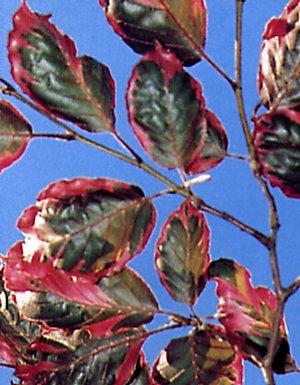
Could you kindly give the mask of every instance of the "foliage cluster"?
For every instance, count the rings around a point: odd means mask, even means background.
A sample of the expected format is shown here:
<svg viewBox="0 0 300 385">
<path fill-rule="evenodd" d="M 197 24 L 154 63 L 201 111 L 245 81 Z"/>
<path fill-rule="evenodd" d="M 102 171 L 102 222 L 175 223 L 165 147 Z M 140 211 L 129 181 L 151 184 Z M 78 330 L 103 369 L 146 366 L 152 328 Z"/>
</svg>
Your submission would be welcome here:
<svg viewBox="0 0 300 385">
<path fill-rule="evenodd" d="M 279 17 L 271 19 L 265 27 L 258 73 L 259 102 L 252 117 L 253 131 L 249 125 L 245 111 L 241 78 L 242 66 L 242 28 L 244 0 L 236 0 L 236 31 L 235 78 L 231 78 L 205 51 L 207 12 L 205 0 L 100 0 L 99 4 L 115 32 L 142 57 L 132 70 L 126 95 L 129 122 L 140 145 L 158 167 L 153 167 L 125 141 L 116 129 L 115 102 L 115 86 L 109 68 L 91 56 L 78 56 L 74 41 L 64 34 L 45 16 L 33 12 L 25 0 L 13 16 L 13 28 L 8 38 L 8 56 L 13 78 L 26 97 L 6 80 L 2 78 L 0 91 L 6 97 L 0 101 L 0 171 L 8 167 L 21 157 L 31 140 L 42 137 L 82 142 L 138 168 L 165 184 L 167 189 L 147 197 L 139 186 L 108 178 L 79 178 L 55 181 L 39 193 L 34 204 L 23 211 L 16 225 L 24 237 L 1 257 L 0 364 L 15 367 L 15 374 L 22 385 L 99 385 L 244 385 L 243 361 L 247 360 L 261 369 L 266 384 L 275 384 L 274 374 L 300 372 L 291 354 L 283 307 L 300 286 L 298 279 L 286 288 L 281 281 L 277 253 L 279 222 L 276 202 L 268 183 L 290 198 L 300 199 L 300 115 L 299 111 L 300 41 L 300 0 L 290 0 Z M 230 214 L 212 207 L 193 191 L 194 186 L 209 179 L 208 171 L 219 164 L 230 155 L 247 162 L 269 205 L 270 233 L 265 234 Z M 268 250 L 275 289 L 252 285 L 250 272 L 235 260 L 225 259 L 212 260 L 210 254 L 211 234 L 204 212 L 208 212 L 225 220 L 251 236 Z M 234 93 L 248 150 L 247 157 L 229 154 L 227 133 L 220 119 L 209 109 L 200 83 L 185 68 L 206 60 L 228 83 Z M 154 229 L 156 220 L 155 200 L 163 196 L 181 195 L 185 200 L 165 221 L 155 247 L 155 266 L 162 286 L 174 300 L 188 306 L 189 315 L 162 309 L 155 295 L 140 275 L 126 264 L 143 251 Z M 19 110 L 8 99 L 15 98 L 55 122 L 64 132 L 42 134 L 35 131 Z M 141 348 L 148 337 L 173 329 L 184 329 L 184 335 L 171 340 L 159 354 L 151 369 Z M 210 281 L 215 283 L 219 304 L 214 315 L 206 318 L 196 312 L 194 306 Z M 109 133 L 123 146 L 124 152 L 106 146 L 89 134 Z M 158 315 L 168 316 L 168 323 L 149 331 L 145 325 Z M 161 173 L 161 168 L 178 171 L 180 184 Z"/>
</svg>

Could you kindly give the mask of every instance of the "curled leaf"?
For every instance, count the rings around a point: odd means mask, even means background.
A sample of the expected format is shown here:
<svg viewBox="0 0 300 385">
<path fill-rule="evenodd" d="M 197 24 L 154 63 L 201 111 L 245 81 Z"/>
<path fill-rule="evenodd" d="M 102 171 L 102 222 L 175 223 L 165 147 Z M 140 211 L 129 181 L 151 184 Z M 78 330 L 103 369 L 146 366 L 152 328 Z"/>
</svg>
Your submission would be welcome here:
<svg viewBox="0 0 300 385">
<path fill-rule="evenodd" d="M 14 162 L 21 157 L 25 150 L 31 137 L 32 129 L 30 125 L 16 108 L 8 102 L 2 99 L 0 102 L 0 172 L 5 168 L 10 166 Z"/>
<path fill-rule="evenodd" d="M 273 187 L 279 187 L 286 196 L 300 199 L 300 119 L 298 119 L 298 111 L 288 110 L 289 114 L 286 109 L 284 113 L 270 114 L 266 114 L 254 120 L 255 128 L 253 136 L 253 140 L 257 157 L 263 174 L 269 181 Z"/>
<path fill-rule="evenodd" d="M 54 267 L 75 273 L 80 273 L 97 277 L 103 276 L 122 269 L 131 258 L 142 251 L 153 229 L 155 221 L 155 210 L 151 201 L 147 199 L 139 188 L 116 180 L 101 179 L 78 178 L 69 181 L 63 180 L 53 183 L 40 193 L 37 199 L 37 204 L 25 210 L 18 222 L 18 226 L 25 236 L 25 243 L 23 247 L 24 254 L 29 260 L 37 250 L 41 255 L 41 261 L 51 260 Z"/>
<path fill-rule="evenodd" d="M 72 40 L 57 29 L 49 20 L 50 16 L 43 16 L 32 12 L 24 0 L 21 6 L 14 16 L 13 21 L 14 27 L 9 36 L 8 47 L 12 75 L 22 90 L 44 109 L 47 113 L 51 113 L 61 118 L 71 121 L 83 129 L 92 132 L 101 132 L 105 131 L 114 132 L 114 124 L 115 120 L 114 111 L 114 82 L 107 67 L 89 56 L 77 57 L 75 44 Z"/>
<path fill-rule="evenodd" d="M 204 287 L 207 279 L 206 275 L 208 266 L 210 261 L 209 250 L 209 229 L 204 216 L 194 205 L 191 201 L 187 200 L 182 204 L 178 210 L 172 213 L 164 225 L 156 246 L 155 263 L 160 279 L 163 285 L 175 300 L 186 303 L 190 305 L 194 304 Z"/>
<path fill-rule="evenodd" d="M 205 0 L 188 0 L 180 2 L 176 2 L 169 0 L 127 0 L 123 1 L 117 0 L 99 0 L 100 5 L 105 9 L 106 17 L 116 33 L 120 35 L 124 41 L 134 49 L 137 53 L 143 53 L 151 51 L 157 42 L 174 52 L 185 65 L 192 65 L 200 60 L 204 46 L 206 37 L 207 14 Z"/>
<path fill-rule="evenodd" d="M 162 385 L 237 385 L 243 385 L 243 370 L 241 358 L 227 340 L 226 335 L 223 329 L 219 327 L 210 325 L 206 330 L 197 331 L 193 331 L 190 336 L 173 339 L 168 345 L 160 354 L 154 366 L 153 373 L 153 377 L 157 384 Z"/>
<path fill-rule="evenodd" d="M 219 298 L 219 307 L 220 321 L 224 326 L 231 342 L 238 346 L 244 358 L 250 360 L 256 365 L 262 361 L 267 352 L 273 320 L 273 316 L 277 308 L 277 302 L 276 295 L 270 290 L 266 288 L 252 286 L 250 273 L 243 267 L 239 265 L 234 261 L 226 259 L 221 259 L 212 262 L 209 268 L 209 275 L 217 284 L 217 289 L 216 293 Z M 290 354 L 287 332 L 284 319 L 282 315 L 280 323 L 280 327 L 277 348 L 272 367 L 275 373 L 284 373 L 296 370 L 296 366 Z"/>
<path fill-rule="evenodd" d="M 267 108 L 273 110 L 299 107 L 300 103 L 300 29 L 300 2 L 292 0 L 287 5 L 279 18 L 272 18 L 266 26 L 263 36 L 263 44 L 261 52 L 259 71 L 259 92 L 263 103 Z"/>
<path fill-rule="evenodd" d="M 159 164 L 170 169 L 176 168 L 190 174 L 200 173 L 214 167 L 224 158 L 227 147 L 227 137 L 221 123 L 213 113 L 205 108 L 205 102 L 200 84 L 184 70 L 180 62 L 173 53 L 163 49 L 161 45 L 157 44 L 155 50 L 145 55 L 143 59 L 136 65 L 130 79 L 126 96 L 129 118 L 135 134 L 148 155 Z"/>
</svg>

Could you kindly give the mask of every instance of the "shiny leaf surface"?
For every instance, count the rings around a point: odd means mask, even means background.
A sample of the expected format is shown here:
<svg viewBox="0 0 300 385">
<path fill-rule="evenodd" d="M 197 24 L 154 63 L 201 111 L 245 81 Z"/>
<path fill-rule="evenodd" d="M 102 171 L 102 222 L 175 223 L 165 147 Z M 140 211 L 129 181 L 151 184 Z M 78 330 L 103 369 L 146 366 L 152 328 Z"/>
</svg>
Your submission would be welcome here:
<svg viewBox="0 0 300 385">
<path fill-rule="evenodd" d="M 170 169 L 176 168 L 188 173 L 193 174 L 205 171 L 218 164 L 224 157 L 227 147 L 227 138 L 221 123 L 214 114 L 206 109 L 200 84 L 185 71 L 175 55 L 164 49 L 157 43 L 155 50 L 145 55 L 141 62 L 135 66 L 129 83 L 126 97 L 130 122 L 135 134 L 148 155 L 159 164 Z"/>
<path fill-rule="evenodd" d="M 204 113 L 206 129 L 202 133 L 201 144 L 200 146 L 190 161 L 185 171 L 189 174 L 193 174 L 205 172 L 216 166 L 223 160 L 227 153 L 228 141 L 226 133 L 224 128 L 221 122 L 218 118 L 211 110 L 205 109 Z"/>
<path fill-rule="evenodd" d="M 102 278 L 97 285 L 105 295 L 109 298 L 109 302 L 102 307 L 95 305 L 84 305 L 80 303 L 68 301 L 61 297 L 48 292 L 34 292 L 16 293 L 16 300 L 22 316 L 30 319 L 42 321 L 53 327 L 68 328 L 83 327 L 94 335 L 100 336 L 108 334 L 118 329 L 138 326 L 151 321 L 158 307 L 155 297 L 146 284 L 139 275 L 129 268 L 125 268 L 123 271 L 111 276 Z"/>
<path fill-rule="evenodd" d="M 248 359 L 257 365 L 258 362 L 262 362 L 263 358 L 266 354 L 272 326 L 272 318 L 277 307 L 277 302 L 276 295 L 269 289 L 262 287 L 254 287 L 252 286 L 250 273 L 243 267 L 237 264 L 235 261 L 227 259 L 220 259 L 211 263 L 209 270 L 209 275 L 217 284 L 217 289 L 216 293 L 220 300 L 218 309 L 221 316 L 220 321 L 225 327 L 230 341 L 238 345 L 244 358 Z M 284 373 L 296 370 L 295 364 L 290 354 L 288 339 L 285 323 L 283 317 L 281 319 L 278 346 L 273 363 L 273 369 L 275 373 Z"/>
<path fill-rule="evenodd" d="M 100 5 L 104 7 L 107 18 L 117 34 L 138 53 L 143 53 L 151 51 L 157 42 L 166 48 L 170 49 L 177 55 L 179 59 L 187 65 L 191 65 L 201 60 L 201 55 L 205 44 L 207 15 L 205 1 L 203 0 L 187 0 L 179 2 L 174 0 L 99 0 Z"/>
<path fill-rule="evenodd" d="M 192 305 L 196 300 L 206 284 L 206 274 L 210 259 L 209 252 L 209 229 L 204 216 L 190 201 L 185 201 L 178 210 L 172 213 L 164 225 L 156 247 L 155 264 L 161 281 L 163 285 L 175 300 Z"/>
<path fill-rule="evenodd" d="M 263 174 L 269 181 L 273 187 L 279 187 L 286 196 L 300 199 L 300 122 L 295 121 L 287 116 L 279 114 L 266 114 L 255 120 L 254 143 L 256 152 L 261 168 Z M 289 111 L 290 117 L 294 111 Z"/>
<path fill-rule="evenodd" d="M 12 20 L 14 27 L 9 36 L 8 48 L 12 74 L 14 78 L 23 91 L 27 94 L 47 112 L 72 122 L 85 130 L 92 132 L 114 131 L 114 83 L 107 67 L 89 56 L 77 57 L 75 44 L 72 40 L 57 29 L 49 20 L 49 16 L 43 16 L 32 12 L 24 1 Z"/>
<path fill-rule="evenodd" d="M 53 260 L 53 266 L 58 267 L 66 271 L 80 272 L 100 277 L 122 269 L 125 264 L 135 255 L 142 251 L 152 231 L 155 221 L 155 208 L 139 188 L 116 180 L 104 179 L 77 178 L 69 181 L 64 180 L 53 183 L 40 193 L 37 199 L 37 204 L 25 210 L 18 222 L 18 228 L 26 235 L 24 253 L 29 259 L 37 250 L 41 253 L 43 260 Z"/>
<path fill-rule="evenodd" d="M 211 326 L 207 330 L 197 331 L 193 331 L 190 336 L 173 339 L 166 348 L 161 352 L 159 357 L 154 366 L 153 377 L 157 384 L 164 385 L 243 385 L 242 379 L 243 373 L 241 360 L 227 340 L 225 333 L 222 329 L 216 326 Z"/>
<path fill-rule="evenodd" d="M 0 102 L 0 172 L 5 168 L 10 166 L 14 162 L 21 157 L 25 150 L 27 146 L 31 136 L 32 130 L 29 124 L 17 109 L 8 102 L 2 99 Z"/>
</svg>

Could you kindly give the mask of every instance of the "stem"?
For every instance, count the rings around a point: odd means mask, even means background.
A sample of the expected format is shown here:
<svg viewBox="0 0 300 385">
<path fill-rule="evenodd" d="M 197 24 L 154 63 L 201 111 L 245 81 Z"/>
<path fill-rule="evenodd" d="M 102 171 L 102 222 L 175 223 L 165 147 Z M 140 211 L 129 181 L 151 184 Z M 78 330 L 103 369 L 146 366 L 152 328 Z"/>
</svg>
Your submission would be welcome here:
<svg viewBox="0 0 300 385">
<path fill-rule="evenodd" d="M 286 300 L 292 295 L 297 292 L 300 288 L 300 277 L 297 277 L 297 278 L 294 283 L 287 288 L 286 287 L 285 292 Z"/>
<path fill-rule="evenodd" d="M 44 138 L 65 140 L 70 141 L 75 139 L 73 134 L 68 134 L 50 133 L 31 133 L 30 137 L 33 138 Z"/>
<path fill-rule="evenodd" d="M 159 327 L 150 331 L 146 331 L 129 336 L 119 340 L 120 341 L 113 342 L 95 349 L 91 352 L 81 356 L 69 363 L 58 367 L 52 370 L 50 377 L 50 379 L 53 372 L 53 375 L 58 372 L 65 371 L 69 369 L 74 367 L 84 361 L 87 360 L 96 355 L 109 350 L 117 348 L 125 344 L 131 344 L 138 343 L 147 338 L 160 333 L 177 328 L 186 327 L 186 325 L 171 323 L 160 327 Z"/>
<path fill-rule="evenodd" d="M 242 42 L 243 20 L 243 10 L 244 0 L 236 0 L 236 29 L 235 52 L 235 78 L 236 86 L 235 91 L 234 89 L 238 110 L 239 116 L 243 130 L 246 141 L 247 147 L 251 157 L 251 159 L 255 159 L 255 153 L 254 148 L 252 144 L 251 133 L 248 123 L 245 108 L 242 85 Z"/>
<path fill-rule="evenodd" d="M 254 175 L 261 187 L 263 193 L 267 201 L 269 209 L 269 219 L 270 231 L 267 244 L 265 244 L 268 250 L 274 286 L 277 298 L 277 307 L 272 320 L 272 327 L 270 333 L 270 339 L 267 353 L 264 358 L 262 370 L 266 384 L 271 385 L 275 385 L 275 382 L 272 367 L 273 360 L 277 349 L 280 323 L 283 312 L 286 299 L 280 275 L 277 252 L 277 237 L 280 226 L 276 204 L 275 200 L 266 182 L 261 175 L 259 165 L 256 158 L 255 148 L 252 142 L 251 131 L 247 119 L 245 108 L 242 85 L 242 43 L 243 21 L 243 7 L 246 0 L 236 0 L 236 34 L 235 57 L 235 74 L 236 84 L 235 95 L 240 119 L 243 130 L 251 161 L 252 170 Z"/>
<path fill-rule="evenodd" d="M 113 134 L 114 136 L 127 151 L 135 158 L 138 163 L 142 163 L 143 161 L 142 159 L 128 143 L 122 138 L 118 132 L 114 132 Z"/>
<path fill-rule="evenodd" d="M 14 97 L 38 112 L 62 128 L 73 139 L 88 145 L 102 152 L 119 159 L 144 171 L 156 179 L 168 186 L 173 192 L 190 199 L 200 208 L 228 222 L 257 239 L 261 243 L 265 246 L 267 237 L 265 235 L 249 226 L 231 215 L 223 211 L 221 211 L 203 202 L 199 197 L 194 194 L 186 187 L 178 185 L 142 160 L 138 160 L 109 147 L 94 141 L 77 132 L 54 116 L 49 114 L 40 107 L 20 94 L 5 80 L 0 78 L 0 82 L 5 84 L 7 88 L 3 89 L 1 93 Z"/>
<path fill-rule="evenodd" d="M 249 162 L 249 157 L 244 155 L 230 153 L 226 153 L 226 157 L 230 158 L 244 161 Z"/>
<path fill-rule="evenodd" d="M 170 17 L 177 26 L 181 32 L 186 38 L 198 54 L 202 56 L 207 62 L 209 64 L 228 82 L 233 89 L 237 86 L 234 80 L 206 53 L 201 45 L 197 43 L 197 42 L 194 38 L 181 24 L 173 13 L 169 6 L 164 0 L 160 0 L 160 2 L 164 7 L 166 11 Z"/>
<path fill-rule="evenodd" d="M 251 235 L 256 239 L 262 244 L 265 246 L 269 246 L 269 239 L 267 236 L 253 228 L 247 225 L 236 218 L 232 216 L 228 213 L 224 211 L 221 211 L 209 205 L 203 201 L 199 201 L 199 207 L 204 211 L 214 215 L 220 218 L 221 218 L 237 227 L 244 232 L 245 232 Z"/>
</svg>

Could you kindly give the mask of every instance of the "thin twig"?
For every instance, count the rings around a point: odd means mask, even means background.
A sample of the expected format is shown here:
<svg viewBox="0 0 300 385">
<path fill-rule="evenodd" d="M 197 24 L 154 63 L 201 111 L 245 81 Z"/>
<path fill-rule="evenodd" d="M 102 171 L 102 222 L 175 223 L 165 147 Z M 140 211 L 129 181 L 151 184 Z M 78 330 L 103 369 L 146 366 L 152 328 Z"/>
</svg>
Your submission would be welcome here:
<svg viewBox="0 0 300 385">
<path fill-rule="evenodd" d="M 241 230 L 256 238 L 260 242 L 265 245 L 266 241 L 266 236 L 226 212 L 219 210 L 205 203 L 197 196 L 184 186 L 180 186 L 143 161 L 138 160 L 109 147 L 99 143 L 89 138 L 88 138 L 74 130 L 55 116 L 50 114 L 40 107 L 26 98 L 15 90 L 12 85 L 5 80 L 0 78 L 0 82 L 4 83 L 7 88 L 1 93 L 14 97 L 38 112 L 59 126 L 71 137 L 78 141 L 88 145 L 102 152 L 119 159 L 144 171 L 156 179 L 160 181 L 169 187 L 171 191 L 191 200 L 200 208 L 228 222 L 237 227 Z"/>
<path fill-rule="evenodd" d="M 285 294 L 286 300 L 292 295 L 297 292 L 300 288 L 300 277 L 297 277 L 297 278 L 294 283 L 287 288 L 285 290 Z"/>
<path fill-rule="evenodd" d="M 202 200 L 202 201 L 199 202 L 199 206 L 202 210 L 220 218 L 221 218 L 237 227 L 244 232 L 245 232 L 251 235 L 255 238 L 261 243 L 265 246 L 268 246 L 269 242 L 269 238 L 265 235 L 259 231 L 247 225 L 239 220 L 228 213 L 224 211 L 219 210 L 209 205 Z"/>
<path fill-rule="evenodd" d="M 30 136 L 32 138 L 39 138 L 52 139 L 56 139 L 70 141 L 75 140 L 74 135 L 72 134 L 68 134 L 50 133 L 31 133 Z"/>
<path fill-rule="evenodd" d="M 226 155 L 226 157 L 230 158 L 244 161 L 249 162 L 250 160 L 248 156 L 238 154 L 230 153 L 227 152 Z"/>
<path fill-rule="evenodd" d="M 172 322 L 166 325 L 157 328 L 150 331 L 143 331 L 140 333 L 133 334 L 132 336 L 127 336 L 115 342 L 109 343 L 107 345 L 96 348 L 91 352 L 81 356 L 75 359 L 71 362 L 67 364 L 60 366 L 51 370 L 51 376 L 55 375 L 55 373 L 65 371 L 91 358 L 103 352 L 117 348 L 126 344 L 131 344 L 138 343 L 143 340 L 152 336 L 169 330 L 181 328 L 187 326 L 182 324 L 177 324 Z"/>
<path fill-rule="evenodd" d="M 233 89 L 237 86 L 236 85 L 235 80 L 230 77 L 210 56 L 206 53 L 201 45 L 197 43 L 197 42 L 193 36 L 186 30 L 178 20 L 171 10 L 169 5 L 163 0 L 160 0 L 160 2 L 164 7 L 166 11 L 170 17 L 177 26 L 181 32 L 186 38 L 198 54 L 204 58 L 207 62 L 209 64 L 228 82 Z"/>
</svg>

